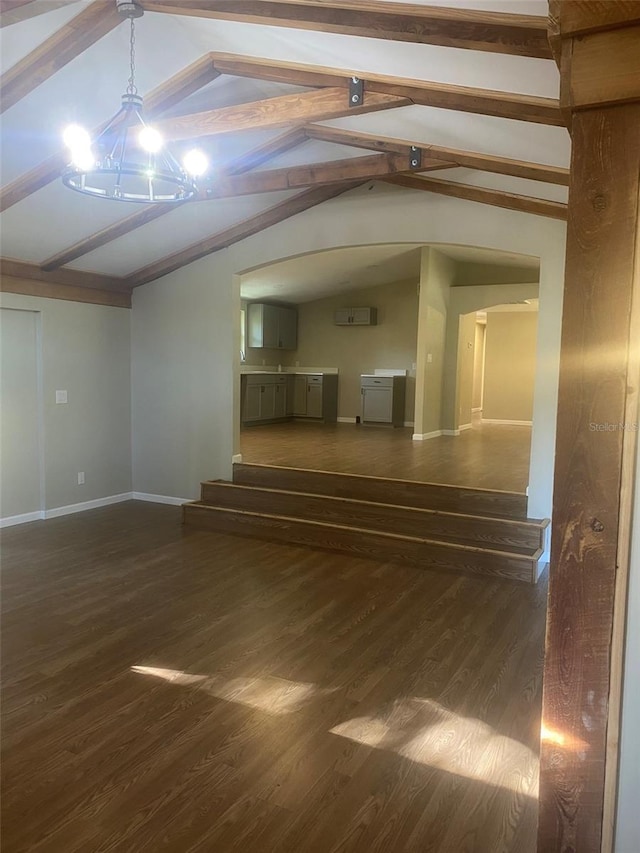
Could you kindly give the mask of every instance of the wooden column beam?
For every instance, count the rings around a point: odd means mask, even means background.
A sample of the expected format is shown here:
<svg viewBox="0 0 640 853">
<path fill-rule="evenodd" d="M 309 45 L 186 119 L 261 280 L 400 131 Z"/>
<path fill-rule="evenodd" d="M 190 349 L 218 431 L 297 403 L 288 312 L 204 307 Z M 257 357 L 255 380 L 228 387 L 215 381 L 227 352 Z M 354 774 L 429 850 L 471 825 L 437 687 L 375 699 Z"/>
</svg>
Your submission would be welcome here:
<svg viewBox="0 0 640 853">
<path fill-rule="evenodd" d="M 360 181 L 309 189 L 292 198 L 282 202 L 186 248 L 132 273 L 126 280 L 131 287 L 136 287 L 159 278 L 192 262 L 229 246 L 314 206 L 339 195 L 359 185 Z"/>
<path fill-rule="evenodd" d="M 638 64 L 627 48 L 635 25 L 630 13 L 640 13 L 640 3 L 563 1 L 552 8 L 561 56 L 561 100 L 571 118 L 573 138 L 561 352 L 549 600 L 544 680 L 538 852 L 610 853 L 613 849 L 624 631 L 633 505 L 633 494 L 640 380 L 640 92 L 636 95 Z"/>
<path fill-rule="evenodd" d="M 546 36 L 546 18 L 534 16 L 426 6 L 404 3 L 390 7 L 388 3 L 371 0 L 351 0 L 347 2 L 314 2 L 310 0 L 289 0 L 282 2 L 262 0 L 145 0 L 145 8 L 149 11 L 235 21 L 375 38 L 446 46 L 549 59 L 551 55 Z"/>
<path fill-rule="evenodd" d="M 70 287 L 77 286 L 101 290 L 128 293 L 131 289 L 126 279 L 97 273 L 68 269 L 49 272 L 42 270 L 39 265 L 9 258 L 0 258 L 0 272 L 5 276 L 50 284 L 57 284 Z"/>
<path fill-rule="evenodd" d="M 0 79 L 0 113 L 5 111 L 27 95 L 42 83 L 121 23 L 123 19 L 118 13 L 112 0 L 93 0 L 93 2 L 25 57 L 5 72 Z"/>
<path fill-rule="evenodd" d="M 48 271 L 55 270 L 76 259 L 158 218 L 167 214 L 180 207 L 183 203 L 149 204 L 142 209 L 63 250 L 45 261 L 41 266 L 41 270 Z M 274 140 L 269 141 L 234 159 L 225 169 L 225 174 L 234 175 L 253 169 L 272 158 L 302 143 L 306 137 L 302 131 L 294 130 L 281 135 Z"/>
<path fill-rule="evenodd" d="M 159 115 L 217 77 L 219 73 L 214 68 L 209 55 L 205 55 L 158 86 L 145 97 L 145 110 L 150 116 Z M 0 213 L 57 179 L 68 162 L 68 155 L 65 149 L 47 159 L 0 190 Z M 97 134 L 105 126 L 103 124 L 93 129 L 93 135 Z"/>
</svg>

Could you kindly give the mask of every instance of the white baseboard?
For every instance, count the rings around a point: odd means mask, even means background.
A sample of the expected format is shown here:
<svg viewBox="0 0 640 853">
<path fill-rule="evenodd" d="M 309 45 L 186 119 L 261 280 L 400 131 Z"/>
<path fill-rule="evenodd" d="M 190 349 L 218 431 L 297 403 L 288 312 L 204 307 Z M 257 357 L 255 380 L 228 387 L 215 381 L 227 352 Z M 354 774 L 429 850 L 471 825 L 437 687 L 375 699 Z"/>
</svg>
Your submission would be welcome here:
<svg viewBox="0 0 640 853">
<path fill-rule="evenodd" d="M 243 459 L 243 457 L 241 453 L 237 454 L 232 455 L 232 464 L 242 463 Z"/>
<path fill-rule="evenodd" d="M 44 513 L 41 511 L 34 511 L 36 512 L 25 513 L 3 518 L 0 518 L 0 528 L 8 527 L 21 524 L 44 519 Z"/>
<path fill-rule="evenodd" d="M 458 429 L 458 433 L 472 428 L 472 424 L 471 423 L 467 423 L 465 424 L 459 425 Z"/>
<path fill-rule="evenodd" d="M 480 412 L 482 411 L 482 407 L 472 407 L 471 411 L 474 413 Z"/>
<path fill-rule="evenodd" d="M 337 422 L 340 423 L 346 423 L 355 424 L 356 422 L 356 418 L 354 417 L 337 417 Z"/>
<path fill-rule="evenodd" d="M 441 436 L 443 434 L 442 430 L 436 430 L 431 432 L 422 434 L 414 433 L 411 438 L 416 441 L 422 441 Z"/>
<path fill-rule="evenodd" d="M 57 507 L 44 511 L 42 515 L 43 519 L 49 519 L 98 508 L 132 499 L 132 493 L 128 492 L 88 501 L 75 504 Z"/>
<path fill-rule="evenodd" d="M 182 506 L 183 504 L 191 502 L 194 499 L 188 498 L 184 498 L 152 494 L 147 493 L 133 492 L 131 497 L 136 500 L 175 506 Z"/>
<path fill-rule="evenodd" d="M 497 425 L 503 425 L 526 426 L 532 426 L 532 420 L 519 420 L 497 419 L 482 418 L 482 423 L 485 423 Z"/>
<path fill-rule="evenodd" d="M 449 436 L 458 436 L 460 435 L 460 431 L 459 429 L 449 430 L 445 429 L 441 431 L 442 435 Z"/>
<path fill-rule="evenodd" d="M 404 427 L 414 427 L 414 422 L 410 421 L 405 421 L 404 423 Z"/>
</svg>

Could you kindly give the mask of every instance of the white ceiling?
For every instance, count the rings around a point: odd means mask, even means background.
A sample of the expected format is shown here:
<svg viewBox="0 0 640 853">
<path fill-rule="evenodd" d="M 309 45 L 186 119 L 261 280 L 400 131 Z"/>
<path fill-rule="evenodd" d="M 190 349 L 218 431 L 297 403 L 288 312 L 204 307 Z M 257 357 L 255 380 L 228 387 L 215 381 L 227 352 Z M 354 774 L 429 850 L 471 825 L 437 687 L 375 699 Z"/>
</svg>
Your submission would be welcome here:
<svg viewBox="0 0 640 853">
<path fill-rule="evenodd" d="M 558 96 L 559 74 L 553 61 L 266 26 L 148 13 L 137 24 L 137 81 L 141 93 L 147 92 L 212 50 L 334 67 L 349 72 L 368 72 L 554 97 Z M 128 29 L 124 22 L 2 115 L 2 185 L 8 183 L 61 149 L 61 131 L 72 120 L 93 128 L 116 112 L 128 74 Z M 417 105 L 326 122 L 332 126 L 567 167 L 571 144 L 566 129 Z M 137 210 L 138 206 L 76 195 L 56 181 L 1 214 L 2 255 L 38 263 Z M 294 192 L 195 203 L 181 208 L 73 262 L 73 267 L 122 277 L 279 202 Z M 2 70 L 8 69 L 87 5 L 90 0 L 81 0 L 0 30 Z M 213 106 L 264 98 L 293 89 L 276 84 L 223 76 L 191 98 L 198 103 Z M 435 177 L 565 201 L 565 188 L 464 169 L 439 171 Z M 307 163 L 364 155 L 368 152 L 315 141 L 298 147 L 261 168 Z M 214 168 L 279 132 L 225 134 L 207 142 Z M 547 15 L 547 0 L 429 0 L 423 5 L 443 5 Z M 405 271 L 416 261 L 409 247 L 366 249 L 372 267 L 377 259 L 384 271 L 389 264 Z M 356 248 L 352 259 L 342 258 L 342 281 L 374 280 L 387 272 L 367 273 L 354 260 L 361 250 Z M 265 288 L 256 278 L 248 287 Z M 297 266 L 294 277 L 299 278 L 303 267 Z M 308 289 L 301 298 L 312 298 Z"/>
<path fill-rule="evenodd" d="M 241 297 L 248 300 L 273 299 L 297 304 L 371 286 L 376 286 L 406 280 L 420 281 L 421 244 L 408 243 L 352 247 L 328 250 L 297 257 L 246 272 L 241 279 Z M 489 249 L 433 244 L 437 249 L 455 261 L 537 269 L 539 265 L 538 259 Z"/>
</svg>

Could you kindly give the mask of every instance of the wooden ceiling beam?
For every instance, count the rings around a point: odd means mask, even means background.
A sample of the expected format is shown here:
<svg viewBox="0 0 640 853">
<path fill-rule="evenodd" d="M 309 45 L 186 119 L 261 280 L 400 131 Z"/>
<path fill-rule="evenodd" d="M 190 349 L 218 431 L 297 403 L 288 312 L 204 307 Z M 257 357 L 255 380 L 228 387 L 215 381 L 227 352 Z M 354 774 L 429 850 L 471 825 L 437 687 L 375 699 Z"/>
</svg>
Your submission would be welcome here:
<svg viewBox="0 0 640 853">
<path fill-rule="evenodd" d="M 366 97 L 362 105 L 354 107 L 350 105 L 348 93 L 345 89 L 333 87 L 300 93 L 289 94 L 258 101 L 173 117 L 157 122 L 156 126 L 167 138 L 175 140 L 186 139 L 257 129 L 269 129 L 287 126 L 299 127 L 311 121 L 319 121 L 351 115 L 355 115 L 407 105 L 410 101 L 394 95 L 373 93 Z"/>
<path fill-rule="evenodd" d="M 4 73 L 0 79 L 0 112 L 3 112 L 15 104 L 121 23 L 123 19 L 118 13 L 112 0 L 93 0 L 93 2 L 22 59 Z"/>
<path fill-rule="evenodd" d="M 32 279 L 3 275 L 0 281 L 0 291 L 17 294 L 93 304 L 127 308 L 131 308 L 131 295 L 130 291 L 103 290 L 95 288 L 38 281 Z"/>
<path fill-rule="evenodd" d="M 6 27 L 30 19 L 59 8 L 69 5 L 78 0 L 0 0 L 0 27 Z"/>
<path fill-rule="evenodd" d="M 551 55 L 546 36 L 546 21 L 544 17 L 426 6 L 397 2 L 391 9 L 388 3 L 371 0 L 351 0 L 347 2 L 315 2 L 311 0 L 288 0 L 282 3 L 265 0 L 145 0 L 145 9 L 149 11 L 335 33 L 373 38 L 428 44 L 548 59 Z"/>
<path fill-rule="evenodd" d="M 2 275 L 46 283 L 97 289 L 105 291 L 129 292 L 130 286 L 125 278 L 103 275 L 98 273 L 67 269 L 50 272 L 45 271 L 37 264 L 31 263 L 9 258 L 0 258 L 0 268 Z"/>
<path fill-rule="evenodd" d="M 379 154 L 297 166 L 249 173 L 241 176 L 223 177 L 216 181 L 209 197 L 231 197 L 250 194 L 277 191 L 329 184 L 333 184 L 344 181 L 366 181 L 405 172 L 433 170 L 451 168 L 451 164 L 438 160 L 426 160 L 417 169 L 411 167 L 409 152 L 406 148 L 404 154 L 395 153 Z"/>
<path fill-rule="evenodd" d="M 158 115 L 172 107 L 188 96 L 216 78 L 220 73 L 214 69 L 210 55 L 205 55 L 158 86 L 145 97 L 145 111 L 151 116 Z M 57 179 L 68 162 L 68 155 L 65 149 L 47 159 L 0 190 L 0 213 Z M 94 135 L 101 131 L 103 124 L 93 130 Z"/>
<path fill-rule="evenodd" d="M 474 152 L 455 149 L 412 141 L 381 136 L 314 124 L 305 126 L 305 132 L 309 138 L 372 150 L 401 153 L 411 146 L 417 147 L 422 153 L 423 157 L 430 157 L 449 162 L 449 167 L 458 166 L 565 186 L 569 186 L 569 170 L 562 167 L 541 164 Z"/>
<path fill-rule="evenodd" d="M 125 280 L 132 287 L 140 286 L 163 276 L 199 259 L 236 243 L 265 229 L 327 200 L 335 197 L 359 185 L 361 181 L 356 181 L 310 189 L 265 210 L 182 250 L 136 271 Z"/>
<path fill-rule="evenodd" d="M 40 267 L 45 271 L 51 271 L 59 268 L 82 256 L 87 254 L 176 209 L 186 202 L 150 205 L 82 240 L 47 259 Z M 307 138 L 301 130 L 295 130 L 280 135 L 275 139 L 258 146 L 233 160 L 225 169 L 225 174 L 235 175 L 256 167 L 276 156 L 303 142 Z"/>
<path fill-rule="evenodd" d="M 382 179 L 386 182 L 402 187 L 421 190 L 522 212 L 562 220 L 567 220 L 567 205 L 563 203 L 459 183 L 429 178 L 423 178 L 411 175 L 399 175 Z"/>
<path fill-rule="evenodd" d="M 590 0 L 549 0 L 549 6 L 550 16 L 556 25 L 554 29 L 561 38 L 586 35 L 640 24 L 640 0 Z"/>
<path fill-rule="evenodd" d="M 217 70 L 225 74 L 312 87 L 349 87 L 351 78 L 358 77 L 364 81 L 364 104 L 372 92 L 403 97 L 416 104 L 558 126 L 564 126 L 558 100 L 549 98 L 397 77 L 353 70 L 347 71 L 339 69 L 230 54 L 221 52 L 211 52 L 211 58 Z"/>
</svg>

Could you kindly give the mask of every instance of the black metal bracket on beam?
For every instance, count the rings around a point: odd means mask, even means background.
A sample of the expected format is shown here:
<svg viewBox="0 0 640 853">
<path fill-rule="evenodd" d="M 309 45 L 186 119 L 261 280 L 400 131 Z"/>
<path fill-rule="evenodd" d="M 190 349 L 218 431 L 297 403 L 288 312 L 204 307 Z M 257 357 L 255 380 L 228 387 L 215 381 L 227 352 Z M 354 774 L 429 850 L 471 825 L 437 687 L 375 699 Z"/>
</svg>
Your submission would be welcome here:
<svg viewBox="0 0 640 853">
<path fill-rule="evenodd" d="M 350 78 L 349 85 L 349 107 L 356 107 L 361 106 L 364 102 L 364 82 L 359 78 L 354 76 Z"/>
<path fill-rule="evenodd" d="M 420 169 L 422 162 L 422 151 L 419 147 L 415 146 L 410 146 L 410 154 L 409 161 L 411 169 Z"/>
</svg>

